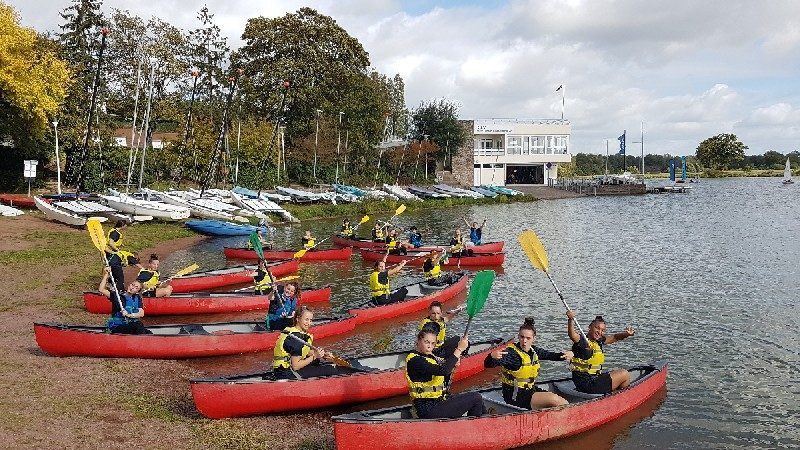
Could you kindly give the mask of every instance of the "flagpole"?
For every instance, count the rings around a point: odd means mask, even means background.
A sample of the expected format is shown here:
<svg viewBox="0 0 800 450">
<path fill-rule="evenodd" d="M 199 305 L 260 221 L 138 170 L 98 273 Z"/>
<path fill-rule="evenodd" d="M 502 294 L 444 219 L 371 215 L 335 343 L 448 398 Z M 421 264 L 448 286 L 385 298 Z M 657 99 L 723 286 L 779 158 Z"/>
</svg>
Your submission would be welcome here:
<svg viewBox="0 0 800 450">
<path fill-rule="evenodd" d="M 626 130 L 624 130 L 623 135 L 623 173 L 626 172 L 627 168 L 627 157 L 625 141 L 626 139 Z"/>
<path fill-rule="evenodd" d="M 643 121 L 641 121 L 641 129 L 640 127 L 641 137 L 640 141 L 641 145 L 641 159 L 642 157 L 641 164 L 641 172 L 643 180 L 644 180 L 644 154 L 643 147 L 644 143 L 643 134 Z"/>
<path fill-rule="evenodd" d="M 609 173 L 608 170 L 609 148 L 609 141 L 610 140 L 606 139 L 606 149 L 607 153 L 605 163 L 605 173 L 606 177 Z"/>
<path fill-rule="evenodd" d="M 562 104 L 561 119 L 563 122 L 564 118 L 565 98 L 565 94 L 564 93 L 565 89 L 562 84 L 561 92 L 562 96 Z"/>
</svg>

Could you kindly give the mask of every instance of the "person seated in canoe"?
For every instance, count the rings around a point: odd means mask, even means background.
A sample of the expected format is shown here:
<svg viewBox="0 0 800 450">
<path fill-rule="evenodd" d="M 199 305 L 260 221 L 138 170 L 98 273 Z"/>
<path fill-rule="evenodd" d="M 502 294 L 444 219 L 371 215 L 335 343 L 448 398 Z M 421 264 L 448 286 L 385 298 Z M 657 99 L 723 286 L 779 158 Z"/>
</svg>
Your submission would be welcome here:
<svg viewBox="0 0 800 450">
<path fill-rule="evenodd" d="M 537 335 L 533 318 L 526 318 L 519 329 L 518 341 L 504 348 L 500 348 L 490 353 L 484 361 L 484 366 L 488 368 L 501 366 L 502 395 L 506 403 L 522 408 L 531 409 L 539 409 L 566 405 L 568 401 L 554 393 L 545 391 L 535 386 L 535 381 L 538 376 L 541 360 L 558 361 L 568 361 L 572 359 L 573 351 L 553 352 L 538 347 L 534 345 Z"/>
<path fill-rule="evenodd" d="M 386 235 L 383 227 L 376 223 L 371 232 L 371 237 L 373 242 L 377 242 L 386 243 Z"/>
<path fill-rule="evenodd" d="M 570 310 L 567 312 L 568 322 L 568 334 L 573 343 L 572 350 L 575 356 L 571 359 L 572 378 L 578 391 L 591 394 L 606 394 L 618 389 L 626 387 L 630 384 L 630 375 L 627 369 L 614 369 L 609 372 L 602 372 L 604 357 L 603 347 L 625 339 L 634 335 L 636 330 L 628 326 L 624 331 L 606 336 L 606 325 L 602 316 L 597 316 L 589 325 L 586 335 L 588 343 L 573 326 L 574 312 Z"/>
<path fill-rule="evenodd" d="M 448 273 L 442 273 L 441 267 L 443 256 L 441 250 L 437 249 L 431 252 L 425 260 L 423 264 L 423 271 L 427 284 L 434 286 L 442 286 L 451 284 L 452 280 L 452 274 Z"/>
<path fill-rule="evenodd" d="M 139 260 L 132 253 L 122 250 L 123 242 L 122 230 L 127 226 L 127 222 L 119 219 L 109 231 L 107 235 L 107 243 L 105 251 L 105 256 L 112 270 L 113 280 L 116 282 L 119 289 L 124 289 L 125 284 L 123 267 L 130 265 L 135 265 L 140 269 L 144 268 L 139 264 Z"/>
<path fill-rule="evenodd" d="M 106 324 L 109 332 L 120 334 L 153 334 L 142 323 L 140 320 L 145 314 L 140 293 L 142 286 L 140 282 L 136 281 L 132 281 L 124 292 L 120 293 L 112 284 L 110 287 L 108 281 L 113 269 L 106 267 L 98 291 L 111 301 L 112 309 L 112 313 Z M 120 302 L 119 298 L 120 294 L 124 309 L 120 309 Z"/>
<path fill-rule="evenodd" d="M 465 246 L 462 233 L 460 229 L 456 229 L 453 236 L 450 241 L 450 245 L 451 247 L 450 252 L 453 257 L 459 258 L 465 256 L 470 256 L 474 253 L 471 249 L 467 249 Z"/>
<path fill-rule="evenodd" d="M 272 291 L 272 287 L 276 280 L 268 268 L 265 260 L 259 260 L 258 268 L 253 275 L 255 295 L 269 295 Z"/>
<path fill-rule="evenodd" d="M 384 305 L 404 301 L 408 292 L 407 288 L 402 287 L 391 293 L 389 282 L 389 277 L 398 273 L 405 266 L 407 261 L 403 261 L 390 269 L 386 269 L 386 263 L 387 253 L 382 260 L 375 263 L 374 270 L 370 276 L 369 281 L 372 298 L 372 302 L 376 305 Z"/>
<path fill-rule="evenodd" d="M 486 223 L 487 219 L 485 219 L 479 227 L 478 223 L 474 222 L 470 225 L 465 216 L 463 220 L 468 227 L 470 227 L 470 243 L 473 245 L 480 245 L 482 237 L 482 230 Z"/>
<path fill-rule="evenodd" d="M 355 235 L 354 230 L 349 220 L 350 219 L 345 218 L 342 223 L 340 235 L 345 238 L 350 239 L 357 239 Z"/>
<path fill-rule="evenodd" d="M 293 325 L 284 329 L 278 337 L 273 353 L 273 374 L 276 379 L 299 379 L 334 375 L 338 372 L 334 365 L 322 361 L 326 356 L 326 352 L 320 348 L 311 349 L 308 345 L 313 345 L 313 336 L 310 332 L 313 318 L 313 311 L 303 305 L 296 313 L 293 320 Z M 289 337 L 290 334 L 309 344 L 305 345 L 296 339 Z"/>
<path fill-rule="evenodd" d="M 282 285 L 276 285 L 270 296 L 268 310 L 266 317 L 266 325 L 270 331 L 278 331 L 291 326 L 295 317 L 298 301 L 299 288 L 297 282 L 289 282 L 288 284 Z"/>
<path fill-rule="evenodd" d="M 264 228 L 260 227 L 255 230 L 263 250 L 270 250 L 272 247 L 272 242 L 268 241 L 264 234 Z M 253 249 L 253 243 L 248 239 L 247 246 L 248 249 Z"/>
<path fill-rule="evenodd" d="M 485 414 L 483 399 L 479 393 L 474 391 L 462 393 L 450 396 L 447 391 L 446 380 L 459 362 L 463 352 L 468 348 L 469 342 L 466 337 L 461 337 L 453 352 L 440 357 L 435 356 L 434 351 L 437 340 L 436 334 L 428 328 L 423 328 L 417 335 L 416 345 L 414 350 L 409 353 L 406 359 L 406 379 L 409 386 L 409 392 L 416 415 L 419 419 L 453 418 L 461 417 L 464 413 L 472 417 L 478 417 Z"/>
<path fill-rule="evenodd" d="M 141 295 L 145 297 L 166 297 L 171 295 L 173 291 L 173 287 L 167 283 L 169 281 L 159 282 L 160 275 L 158 269 L 160 264 L 156 254 L 151 254 L 148 263 L 148 268 L 144 268 L 139 271 L 136 280 L 141 283 L 142 287 Z"/>
<path fill-rule="evenodd" d="M 409 243 L 399 240 L 398 232 L 397 229 L 392 229 L 388 234 L 387 244 L 387 248 L 390 254 L 399 255 L 406 255 L 408 250 L 411 246 Z"/>
<path fill-rule="evenodd" d="M 303 247 L 304 249 L 308 250 L 312 250 L 315 245 L 316 241 L 314 237 L 312 235 L 310 230 L 306 230 L 302 239 Z"/>
<path fill-rule="evenodd" d="M 437 301 L 433 301 L 430 305 L 428 311 L 428 316 L 420 321 L 418 331 L 427 329 L 436 334 L 436 342 L 433 350 L 433 354 L 438 357 L 444 357 L 447 355 L 452 354 L 458 345 L 460 338 L 459 336 L 452 336 L 448 338 L 446 335 L 446 323 L 452 319 L 455 315 L 464 308 L 458 308 L 449 310 L 443 315 L 441 302 Z"/>
<path fill-rule="evenodd" d="M 408 239 L 409 242 L 413 248 L 418 248 L 424 246 L 422 236 L 419 232 L 416 226 L 411 226 L 409 230 L 409 234 Z"/>
</svg>

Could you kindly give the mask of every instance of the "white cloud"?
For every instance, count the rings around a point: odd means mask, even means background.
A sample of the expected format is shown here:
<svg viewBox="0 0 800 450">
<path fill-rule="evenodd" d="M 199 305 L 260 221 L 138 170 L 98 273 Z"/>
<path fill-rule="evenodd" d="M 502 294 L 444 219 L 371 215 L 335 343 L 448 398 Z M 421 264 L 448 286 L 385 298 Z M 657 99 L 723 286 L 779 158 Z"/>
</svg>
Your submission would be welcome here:
<svg viewBox="0 0 800 450">
<path fill-rule="evenodd" d="M 561 99 L 555 88 L 560 84 L 566 85 L 566 116 L 573 124 L 572 150 L 605 152 L 604 138 L 615 138 L 624 129 L 636 135 L 642 119 L 645 123 L 646 152 L 692 153 L 699 141 L 717 133 L 734 132 L 757 154 L 769 148 L 787 152 L 797 149 L 800 90 L 800 2 L 782 0 L 763 3 L 742 0 L 701 2 L 680 0 L 660 4 L 635 0 L 513 0 L 492 10 L 478 3 L 470 6 L 432 7 L 425 12 L 408 13 L 400 0 L 354 1 L 323 0 L 310 5 L 328 15 L 361 41 L 378 70 L 391 75 L 398 73 L 405 79 L 407 102 L 412 108 L 422 100 L 445 97 L 460 101 L 464 117 L 560 117 Z M 106 0 L 103 8 L 124 7 L 144 17 L 156 15 L 184 29 L 196 28 L 195 14 L 206 2 L 234 48 L 242 44 L 239 39 L 247 18 L 261 15 L 275 17 L 305 6 L 300 1 L 210 0 L 144 0 L 136 2 Z M 41 30 L 54 29 L 60 21 L 57 12 L 67 5 L 66 0 L 10 0 L 22 15 L 23 23 Z"/>
</svg>

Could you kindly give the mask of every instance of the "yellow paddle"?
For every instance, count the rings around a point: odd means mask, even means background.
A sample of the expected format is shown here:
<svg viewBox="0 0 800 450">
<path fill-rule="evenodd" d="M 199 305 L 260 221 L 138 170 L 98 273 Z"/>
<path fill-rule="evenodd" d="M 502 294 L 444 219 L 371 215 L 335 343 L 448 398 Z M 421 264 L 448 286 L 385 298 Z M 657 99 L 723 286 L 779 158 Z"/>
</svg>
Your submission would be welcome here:
<svg viewBox="0 0 800 450">
<path fill-rule="evenodd" d="M 174 274 L 164 281 L 165 282 L 169 281 L 175 278 L 181 277 L 195 271 L 200 267 L 199 265 L 195 263 L 182 269 L 178 271 Z"/>
<path fill-rule="evenodd" d="M 94 246 L 100 251 L 101 257 L 106 267 L 110 267 L 108 260 L 106 257 L 105 252 L 107 245 L 107 241 L 100 219 L 96 217 L 91 217 L 86 221 L 86 226 Z M 126 311 L 121 299 L 116 281 L 111 270 L 109 272 L 114 289 L 117 294 L 117 301 L 122 312 Z"/>
<path fill-rule="evenodd" d="M 328 359 L 334 363 L 339 366 L 348 368 L 352 368 L 352 364 L 344 359 L 333 354 L 329 352 L 325 352 L 328 354 L 324 358 Z M 318 350 L 318 348 L 312 345 L 300 338 L 290 333 L 282 332 L 283 333 L 313 350 Z"/>
<path fill-rule="evenodd" d="M 306 253 L 322 243 L 330 239 L 330 236 L 324 239 L 323 239 L 318 242 L 313 246 L 307 249 L 303 249 L 298 251 L 293 254 L 293 259 L 301 259 Z M 354 232 L 360 225 L 369 221 L 369 216 L 365 215 L 361 220 L 354 230 Z"/>
<path fill-rule="evenodd" d="M 566 309 L 571 310 L 566 302 L 562 293 L 554 281 L 549 272 L 549 265 L 547 253 L 539 238 L 533 230 L 524 230 L 518 237 L 521 247 L 534 267 L 544 272 L 553 286 Z M 579 330 L 584 339 L 588 341 L 583 330 L 575 319 L 573 319 L 574 324 Z"/>
<path fill-rule="evenodd" d="M 388 221 L 384 222 L 384 226 L 381 228 L 385 228 L 389 226 L 394 218 L 401 214 L 407 209 L 405 205 L 401 204 L 396 210 L 395 213 Z"/>
</svg>

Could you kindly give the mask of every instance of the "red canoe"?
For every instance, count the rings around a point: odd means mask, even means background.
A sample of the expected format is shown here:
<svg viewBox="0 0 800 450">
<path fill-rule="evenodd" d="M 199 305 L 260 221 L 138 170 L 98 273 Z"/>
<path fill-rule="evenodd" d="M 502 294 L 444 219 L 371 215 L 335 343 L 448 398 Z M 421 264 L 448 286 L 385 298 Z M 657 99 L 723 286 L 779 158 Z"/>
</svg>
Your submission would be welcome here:
<svg viewBox="0 0 800 450">
<path fill-rule="evenodd" d="M 496 266 L 504 264 L 505 252 L 497 252 L 495 253 L 475 253 L 470 256 L 464 256 L 459 258 L 451 256 L 443 266 L 444 267 Z M 392 264 L 408 261 L 408 265 L 422 267 L 426 258 L 425 258 L 430 252 L 410 251 L 405 255 L 397 255 L 391 254 L 387 256 L 386 262 Z M 386 256 L 385 252 L 376 250 L 360 249 L 361 256 L 366 261 L 380 261 Z"/>
<path fill-rule="evenodd" d="M 352 248 L 348 247 L 342 248 L 321 249 L 308 250 L 300 260 L 305 261 L 349 260 L 352 255 Z M 256 253 L 253 249 L 243 248 L 224 247 L 224 253 L 226 258 L 235 259 L 259 259 Z M 297 250 L 264 250 L 264 259 L 269 260 L 279 260 L 292 259 Z"/>
<path fill-rule="evenodd" d="M 407 394 L 408 386 L 404 372 L 405 358 L 409 352 L 393 352 L 348 360 L 356 370 L 345 368 L 338 368 L 342 373 L 335 376 L 297 380 L 284 380 L 276 381 L 270 377 L 271 372 L 191 380 L 191 390 L 196 407 L 204 416 L 215 419 L 315 409 L 361 402 Z M 487 354 L 497 348 L 504 341 L 497 339 L 492 341 L 472 343 L 469 355 L 462 359 L 452 379 L 460 380 L 476 374 L 484 370 L 483 362 Z"/>
<path fill-rule="evenodd" d="M 257 310 L 263 310 L 267 308 L 266 296 L 245 292 L 229 292 L 219 293 L 197 292 L 196 293 L 176 294 L 169 297 L 143 297 L 143 307 L 146 312 L 146 316 L 221 313 Z M 98 292 L 84 292 L 83 297 L 86 310 L 91 313 L 106 314 L 111 314 L 111 303 L 107 298 Z M 299 304 L 305 304 L 317 302 L 326 302 L 330 300 L 331 286 L 319 289 L 303 290 L 301 294 Z"/>
<path fill-rule="evenodd" d="M 265 329 L 262 322 L 223 322 L 214 323 L 167 325 L 154 325 L 146 327 L 154 334 L 139 335 L 113 334 L 107 332 L 105 327 L 48 323 L 34 323 L 34 330 L 37 343 L 42 350 L 54 356 L 131 357 L 136 358 L 169 359 L 202 357 L 237 354 L 272 350 L 279 335 L 277 331 L 271 332 Z M 354 317 L 316 319 L 311 331 L 317 339 L 348 332 L 354 328 L 356 322 Z"/>
<path fill-rule="evenodd" d="M 370 240 L 362 239 L 351 239 L 343 237 L 340 235 L 332 235 L 332 243 L 337 246 L 344 247 L 352 247 L 360 249 L 381 249 L 385 250 L 386 244 L 382 242 L 374 242 Z M 504 240 L 497 242 L 491 242 L 469 247 L 471 249 L 476 252 L 489 253 L 503 251 L 504 245 Z M 449 244 L 443 244 L 441 245 L 425 246 L 415 249 L 415 251 L 429 251 L 437 248 L 446 249 L 450 248 Z"/>
<path fill-rule="evenodd" d="M 383 442 L 391 443 L 393 449 L 407 450 L 418 449 L 503 449 L 521 447 L 574 435 L 600 426 L 634 410 L 666 386 L 667 363 L 659 362 L 649 366 L 630 369 L 634 381 L 629 387 L 607 395 L 590 395 L 575 391 L 571 378 L 537 383 L 537 387 L 561 394 L 571 403 L 567 406 L 532 411 L 505 404 L 499 388 L 479 390 L 489 414 L 478 418 L 465 417 L 457 419 L 412 419 L 411 406 L 405 406 L 333 416 L 336 448 L 341 450 L 374 449 L 376 435 Z"/>
<path fill-rule="evenodd" d="M 173 279 L 170 283 L 173 288 L 173 293 L 181 293 L 203 291 L 224 286 L 248 283 L 253 281 L 253 275 L 257 267 L 252 266 L 237 266 L 202 272 L 197 272 L 178 278 Z M 286 260 L 269 263 L 268 266 L 273 276 L 278 277 L 284 276 L 296 272 L 299 268 L 299 262 L 296 260 Z"/>
<path fill-rule="evenodd" d="M 24 194 L 0 194 L 0 202 L 14 207 L 35 208 L 35 203 L 33 197 L 30 197 Z"/>
</svg>

